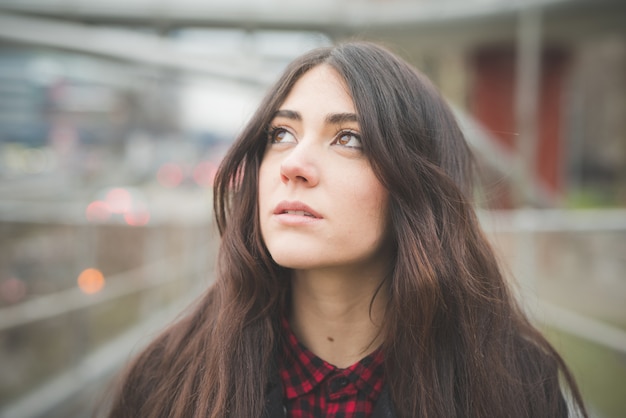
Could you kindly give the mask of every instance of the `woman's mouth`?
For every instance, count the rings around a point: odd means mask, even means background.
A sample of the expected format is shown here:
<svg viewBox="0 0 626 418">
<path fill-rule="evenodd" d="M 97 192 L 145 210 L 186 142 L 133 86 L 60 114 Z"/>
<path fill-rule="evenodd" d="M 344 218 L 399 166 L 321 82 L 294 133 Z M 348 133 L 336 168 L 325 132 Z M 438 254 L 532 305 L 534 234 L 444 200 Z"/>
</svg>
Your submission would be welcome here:
<svg viewBox="0 0 626 418">
<path fill-rule="evenodd" d="M 320 214 L 310 207 L 303 202 L 295 201 L 281 201 L 275 208 L 273 212 L 274 215 L 290 215 L 300 217 L 304 217 L 314 219 L 321 219 L 323 218 Z"/>
<path fill-rule="evenodd" d="M 299 210 L 286 210 L 281 213 L 294 215 L 301 216 L 305 216 L 309 217 L 316 218 L 314 215 L 308 212 Z"/>
</svg>

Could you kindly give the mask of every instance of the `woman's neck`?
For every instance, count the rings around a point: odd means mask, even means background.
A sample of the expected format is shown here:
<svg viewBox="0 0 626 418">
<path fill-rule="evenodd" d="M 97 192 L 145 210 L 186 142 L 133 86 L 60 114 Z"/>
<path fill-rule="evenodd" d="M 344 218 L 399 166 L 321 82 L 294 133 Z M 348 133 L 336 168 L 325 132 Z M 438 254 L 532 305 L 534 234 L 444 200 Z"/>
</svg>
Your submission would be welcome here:
<svg viewBox="0 0 626 418">
<path fill-rule="evenodd" d="M 372 298 L 379 287 L 381 278 L 364 275 L 358 275 L 316 270 L 308 271 L 294 271 L 292 281 L 292 308 L 289 318 L 292 329 L 300 341 L 313 353 L 329 363 L 341 368 L 348 367 L 378 348 L 383 338 L 381 328 L 387 297 L 384 286 L 380 288 L 372 305 Z"/>
</svg>

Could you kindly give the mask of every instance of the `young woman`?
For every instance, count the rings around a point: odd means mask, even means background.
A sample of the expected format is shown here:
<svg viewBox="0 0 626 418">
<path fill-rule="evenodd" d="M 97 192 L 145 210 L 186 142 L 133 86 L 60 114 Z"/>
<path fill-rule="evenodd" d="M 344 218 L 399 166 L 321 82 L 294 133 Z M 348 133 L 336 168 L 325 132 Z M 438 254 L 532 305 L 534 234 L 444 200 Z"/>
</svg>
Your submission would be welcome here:
<svg viewBox="0 0 626 418">
<path fill-rule="evenodd" d="M 576 385 L 559 355 L 530 323 L 513 300 L 470 203 L 470 153 L 450 110 L 430 83 L 406 63 L 381 47 L 366 43 L 351 43 L 315 50 L 294 61 L 269 93 L 222 163 L 214 188 L 216 218 L 222 237 L 215 283 L 188 316 L 166 330 L 132 363 L 114 402 L 111 417 L 441 417 L 567 417 L 569 412 L 558 381 L 561 376 L 572 398 L 571 412 L 587 416 Z"/>
</svg>

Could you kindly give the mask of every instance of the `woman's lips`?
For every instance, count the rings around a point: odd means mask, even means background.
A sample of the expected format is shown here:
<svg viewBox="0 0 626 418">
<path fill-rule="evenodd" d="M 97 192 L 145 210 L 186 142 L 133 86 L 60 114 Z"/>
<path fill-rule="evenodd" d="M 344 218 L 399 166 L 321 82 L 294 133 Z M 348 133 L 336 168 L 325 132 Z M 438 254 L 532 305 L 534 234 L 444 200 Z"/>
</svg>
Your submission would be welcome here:
<svg viewBox="0 0 626 418">
<path fill-rule="evenodd" d="M 294 210 L 287 210 L 281 213 L 294 215 L 301 216 L 306 216 L 315 218 L 315 216 L 310 213 L 306 211 Z"/>
<path fill-rule="evenodd" d="M 305 219 L 309 220 L 322 219 L 321 215 L 307 205 L 301 202 L 297 201 L 281 201 L 275 208 L 273 214 L 280 216 L 286 220 L 289 219 L 293 220 L 293 221 Z"/>
</svg>

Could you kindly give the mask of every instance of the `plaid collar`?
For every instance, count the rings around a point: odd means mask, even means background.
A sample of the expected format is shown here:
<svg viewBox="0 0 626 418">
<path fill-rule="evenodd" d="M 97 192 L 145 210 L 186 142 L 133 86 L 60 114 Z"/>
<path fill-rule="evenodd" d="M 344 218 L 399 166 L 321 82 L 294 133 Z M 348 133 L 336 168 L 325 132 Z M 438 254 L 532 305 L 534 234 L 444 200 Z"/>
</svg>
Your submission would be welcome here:
<svg viewBox="0 0 626 418">
<path fill-rule="evenodd" d="M 282 384 L 285 398 L 289 400 L 296 398 L 311 392 L 323 382 L 328 379 L 331 387 L 336 384 L 345 388 L 330 396 L 344 397 L 354 395 L 358 392 L 363 393 L 374 402 L 378 399 L 383 387 L 384 380 L 383 375 L 383 364 L 384 356 L 380 348 L 346 369 L 340 369 L 316 356 L 298 341 L 287 320 L 284 316 L 281 320 L 281 329 L 284 337 L 278 362 L 280 379 Z"/>
</svg>

